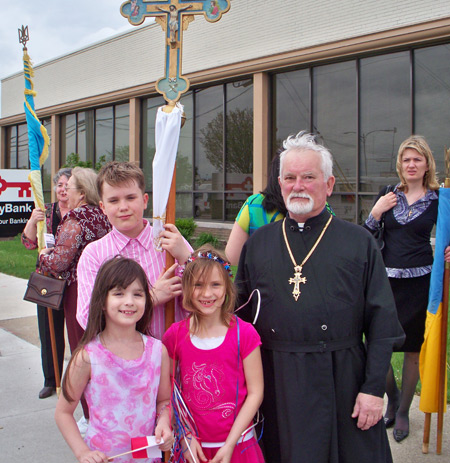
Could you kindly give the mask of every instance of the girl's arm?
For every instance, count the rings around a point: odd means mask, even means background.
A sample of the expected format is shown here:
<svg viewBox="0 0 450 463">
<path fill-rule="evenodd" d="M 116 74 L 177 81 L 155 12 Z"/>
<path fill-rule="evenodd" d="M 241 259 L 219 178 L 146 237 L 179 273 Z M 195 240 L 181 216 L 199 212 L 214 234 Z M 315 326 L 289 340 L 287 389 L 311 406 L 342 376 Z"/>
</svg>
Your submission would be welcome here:
<svg viewBox="0 0 450 463">
<path fill-rule="evenodd" d="M 221 447 L 211 462 L 212 463 L 229 463 L 233 452 L 238 441 L 242 433 L 252 421 L 260 406 L 263 398 L 264 383 L 263 378 L 263 371 L 260 350 L 258 345 L 243 361 L 244 372 L 247 388 L 247 396 L 232 427 L 223 447 Z"/>
<path fill-rule="evenodd" d="M 90 369 L 89 356 L 83 349 L 77 353 L 72 362 L 70 368 L 65 374 L 68 375 L 69 393 L 73 400 L 71 403 L 61 394 L 56 405 L 55 416 L 56 423 L 65 440 L 80 463 L 99 463 L 108 462 L 107 457 L 103 452 L 97 451 L 91 451 L 83 439 L 81 435 L 73 415 L 86 386 L 90 378 Z"/>
<path fill-rule="evenodd" d="M 191 433 L 187 439 L 188 440 L 187 444 L 183 438 L 181 444 L 183 449 L 183 453 L 185 458 L 188 463 L 192 463 L 207 462 L 207 459 L 204 454 L 201 446 L 195 437 Z M 172 378 L 173 366 L 173 361 L 169 356 L 170 374 Z M 194 456 L 195 460 L 192 458 L 191 451 Z M 188 444 L 190 448 L 190 452 L 188 448 Z"/>
<path fill-rule="evenodd" d="M 159 443 L 162 437 L 164 443 L 158 447 L 163 451 L 167 451 L 171 449 L 174 441 L 174 437 L 171 429 L 170 396 L 171 392 L 170 371 L 170 363 L 168 353 L 166 347 L 162 344 L 161 374 L 157 397 L 157 401 L 156 410 L 157 414 L 155 432 L 156 443 Z"/>
<path fill-rule="evenodd" d="M 235 222 L 233 226 L 232 230 L 229 236 L 225 251 L 226 256 L 231 265 L 238 265 L 241 252 L 243 246 L 249 237 L 248 233 L 242 229 L 238 222 Z"/>
</svg>

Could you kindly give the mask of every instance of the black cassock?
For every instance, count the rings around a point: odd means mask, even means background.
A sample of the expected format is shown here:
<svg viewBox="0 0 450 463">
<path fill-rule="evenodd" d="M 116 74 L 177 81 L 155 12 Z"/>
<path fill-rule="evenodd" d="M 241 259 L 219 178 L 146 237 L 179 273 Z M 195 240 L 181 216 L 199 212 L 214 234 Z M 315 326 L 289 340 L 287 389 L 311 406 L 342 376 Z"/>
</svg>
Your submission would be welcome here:
<svg viewBox="0 0 450 463">
<path fill-rule="evenodd" d="M 392 294 L 381 255 L 373 238 L 365 229 L 334 217 L 317 248 L 303 267 L 303 275 L 307 281 L 300 284 L 301 295 L 296 302 L 292 294 L 294 285 L 288 282 L 294 276 L 294 268 L 283 237 L 281 221 L 260 228 L 252 235 L 243 248 L 236 278 L 241 303 L 246 301 L 252 290 L 258 287 L 262 298 L 259 316 L 255 326 L 261 337 L 265 385 L 263 406 L 264 422 L 263 442 L 267 463 L 378 463 L 393 462 L 383 420 L 365 432 L 356 427 L 357 420 L 351 417 L 357 394 L 361 392 L 383 397 L 387 372 L 394 344 L 403 343 L 404 334 L 398 320 Z M 330 215 L 325 209 L 321 214 L 307 221 L 303 232 L 299 231 L 297 223 L 291 219 L 286 220 L 287 237 L 298 266 L 317 240 Z M 245 320 L 252 321 L 255 314 L 257 297 L 253 297 L 252 303 L 238 313 Z"/>
</svg>

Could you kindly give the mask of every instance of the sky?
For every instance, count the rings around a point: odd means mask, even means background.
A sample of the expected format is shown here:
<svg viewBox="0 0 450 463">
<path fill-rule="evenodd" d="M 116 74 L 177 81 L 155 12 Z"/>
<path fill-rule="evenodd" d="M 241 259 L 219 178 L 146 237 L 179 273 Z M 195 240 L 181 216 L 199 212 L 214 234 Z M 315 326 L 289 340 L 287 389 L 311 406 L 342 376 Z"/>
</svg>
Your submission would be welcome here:
<svg viewBox="0 0 450 463">
<path fill-rule="evenodd" d="M 28 51 L 34 66 L 135 27 L 129 24 L 126 18 L 121 16 L 119 9 L 124 0 L 0 0 L 0 80 L 15 73 L 23 70 L 22 54 L 22 46 L 18 40 L 18 29 L 23 25 L 28 27 L 30 40 L 27 44 Z M 150 19 L 146 19 L 144 25 L 150 24 Z"/>
</svg>

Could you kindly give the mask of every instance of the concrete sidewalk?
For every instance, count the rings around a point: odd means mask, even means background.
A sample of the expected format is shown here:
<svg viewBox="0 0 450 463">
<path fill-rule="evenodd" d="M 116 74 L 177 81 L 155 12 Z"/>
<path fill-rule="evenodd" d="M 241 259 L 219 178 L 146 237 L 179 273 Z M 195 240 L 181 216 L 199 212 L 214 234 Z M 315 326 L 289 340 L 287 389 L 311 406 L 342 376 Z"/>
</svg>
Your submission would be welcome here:
<svg viewBox="0 0 450 463">
<path fill-rule="evenodd" d="M 17 463 L 75 463 L 75 458 L 63 439 L 56 426 L 53 417 L 56 400 L 56 395 L 44 400 L 38 399 L 38 393 L 43 385 L 35 305 L 22 300 L 26 285 L 26 280 L 16 278 L 0 274 L 0 457 L 0 462 Z M 410 436 L 399 445 L 392 439 L 392 430 L 388 430 L 394 462 L 399 463 L 446 462 L 450 460 L 450 418 L 447 414 L 444 419 L 444 434 L 442 455 L 436 455 L 436 415 L 433 415 L 430 442 L 430 453 L 426 455 L 422 454 L 422 443 L 424 414 L 419 411 L 419 398 L 415 396 L 410 415 Z M 82 414 L 79 406 L 76 413 L 77 420 Z M 360 460 L 355 454 L 355 463 Z"/>
</svg>

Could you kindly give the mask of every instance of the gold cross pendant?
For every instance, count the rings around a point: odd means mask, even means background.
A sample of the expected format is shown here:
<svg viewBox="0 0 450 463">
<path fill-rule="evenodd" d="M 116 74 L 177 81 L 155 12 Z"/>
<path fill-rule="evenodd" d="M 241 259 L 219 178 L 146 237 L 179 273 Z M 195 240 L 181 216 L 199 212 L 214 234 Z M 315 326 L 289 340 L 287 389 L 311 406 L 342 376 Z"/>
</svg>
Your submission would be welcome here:
<svg viewBox="0 0 450 463">
<path fill-rule="evenodd" d="M 297 301 L 301 293 L 300 288 L 300 283 L 306 284 L 307 280 L 306 277 L 302 277 L 302 266 L 295 266 L 294 269 L 294 278 L 291 278 L 288 280 L 289 284 L 294 284 L 294 288 L 292 294 L 295 300 L 296 301 Z"/>
</svg>

